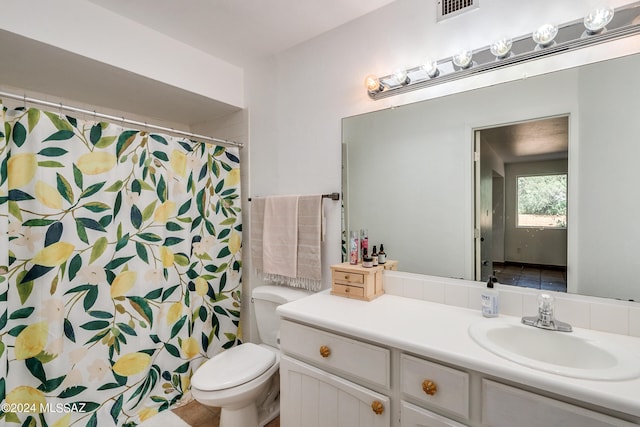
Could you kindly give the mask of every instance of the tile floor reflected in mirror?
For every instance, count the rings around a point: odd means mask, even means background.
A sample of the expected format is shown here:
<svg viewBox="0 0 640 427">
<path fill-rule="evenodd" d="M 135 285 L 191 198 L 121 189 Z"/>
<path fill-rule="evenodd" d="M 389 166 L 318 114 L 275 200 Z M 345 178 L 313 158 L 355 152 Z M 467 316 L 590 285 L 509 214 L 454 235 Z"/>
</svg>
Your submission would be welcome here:
<svg viewBox="0 0 640 427">
<path fill-rule="evenodd" d="M 198 401 L 193 401 L 172 411 L 192 427 L 219 427 L 220 412 L 220 408 L 209 407 L 202 405 Z M 276 418 L 264 427 L 280 427 L 279 417 Z"/>
<path fill-rule="evenodd" d="M 499 283 L 504 284 L 536 289 L 561 292 L 567 292 L 566 268 L 558 267 L 551 267 L 512 263 L 498 263 L 494 262 L 493 267 L 494 273 L 497 278 Z"/>
</svg>

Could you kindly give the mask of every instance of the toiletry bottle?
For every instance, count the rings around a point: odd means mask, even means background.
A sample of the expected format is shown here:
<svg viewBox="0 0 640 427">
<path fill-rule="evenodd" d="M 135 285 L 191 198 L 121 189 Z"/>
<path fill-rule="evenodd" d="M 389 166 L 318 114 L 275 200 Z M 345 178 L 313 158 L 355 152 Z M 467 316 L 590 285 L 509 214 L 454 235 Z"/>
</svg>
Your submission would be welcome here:
<svg viewBox="0 0 640 427">
<path fill-rule="evenodd" d="M 386 253 L 384 252 L 384 248 L 383 244 L 380 244 L 380 250 L 378 253 L 378 260 L 379 264 L 385 264 L 386 262 Z"/>
<path fill-rule="evenodd" d="M 366 229 L 361 229 L 360 232 L 360 242 L 362 254 L 362 259 L 364 259 L 364 253 L 369 251 L 368 250 L 368 230 Z"/>
<path fill-rule="evenodd" d="M 373 267 L 373 259 L 372 257 L 368 255 L 367 248 L 363 249 L 363 259 L 362 266 L 366 268 L 370 268 Z"/>
<path fill-rule="evenodd" d="M 379 262 L 377 250 L 377 248 L 374 244 L 371 256 L 373 260 L 373 265 L 374 267 L 378 266 Z"/>
<path fill-rule="evenodd" d="M 349 262 L 353 265 L 357 265 L 359 261 L 359 248 L 358 231 L 350 231 L 349 248 Z"/>
<path fill-rule="evenodd" d="M 496 277 L 490 274 L 486 285 L 486 289 L 482 292 L 481 297 L 482 313 L 484 317 L 497 317 L 499 313 L 499 295 L 498 291 L 494 289 L 494 285 L 497 281 Z"/>
</svg>

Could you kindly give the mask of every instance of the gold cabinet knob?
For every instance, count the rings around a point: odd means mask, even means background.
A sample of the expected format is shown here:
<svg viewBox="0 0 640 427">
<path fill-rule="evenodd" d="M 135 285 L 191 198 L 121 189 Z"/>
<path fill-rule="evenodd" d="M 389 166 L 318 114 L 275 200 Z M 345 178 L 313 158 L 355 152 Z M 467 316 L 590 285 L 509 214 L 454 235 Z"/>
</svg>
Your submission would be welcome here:
<svg viewBox="0 0 640 427">
<path fill-rule="evenodd" d="M 323 358 L 326 358 L 330 356 L 331 352 L 328 346 L 322 345 L 319 350 L 320 354 Z"/>
<path fill-rule="evenodd" d="M 372 402 L 371 407 L 374 413 L 378 415 L 382 414 L 384 411 L 384 406 L 381 402 L 376 400 Z"/>
<path fill-rule="evenodd" d="M 422 384 L 422 388 L 424 392 L 428 395 L 432 396 L 436 394 L 437 390 L 437 384 L 430 380 L 424 380 Z"/>
<path fill-rule="evenodd" d="M 350 277 L 350 276 L 349 274 L 345 274 L 344 276 L 344 280 L 347 280 L 348 281 Z"/>
</svg>

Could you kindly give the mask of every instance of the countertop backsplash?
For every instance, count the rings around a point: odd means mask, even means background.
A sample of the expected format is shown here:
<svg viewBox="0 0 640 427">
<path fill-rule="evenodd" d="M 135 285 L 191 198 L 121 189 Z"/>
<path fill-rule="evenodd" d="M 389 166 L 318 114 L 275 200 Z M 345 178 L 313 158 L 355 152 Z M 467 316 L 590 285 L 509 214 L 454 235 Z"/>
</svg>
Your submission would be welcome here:
<svg viewBox="0 0 640 427">
<path fill-rule="evenodd" d="M 537 311 L 537 296 L 541 293 L 550 293 L 555 298 L 555 315 L 557 319 L 577 327 L 612 333 L 640 337 L 640 303 L 595 297 L 584 296 L 504 285 L 498 285 L 500 313 L 518 317 L 535 315 Z M 383 284 L 385 293 L 393 295 L 480 310 L 481 306 L 481 293 L 484 288 L 484 283 L 473 281 L 393 271 L 385 271 Z"/>
</svg>

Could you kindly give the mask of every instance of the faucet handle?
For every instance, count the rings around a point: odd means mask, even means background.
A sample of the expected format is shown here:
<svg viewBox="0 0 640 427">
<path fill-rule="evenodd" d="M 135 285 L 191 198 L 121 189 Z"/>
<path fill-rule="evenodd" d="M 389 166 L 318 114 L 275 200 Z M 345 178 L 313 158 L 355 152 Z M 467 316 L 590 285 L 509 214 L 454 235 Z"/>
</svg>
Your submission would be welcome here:
<svg viewBox="0 0 640 427">
<path fill-rule="evenodd" d="M 538 296 L 537 300 L 538 304 L 538 309 L 540 313 L 553 314 L 554 308 L 554 298 L 548 294 L 543 293 Z"/>
</svg>

